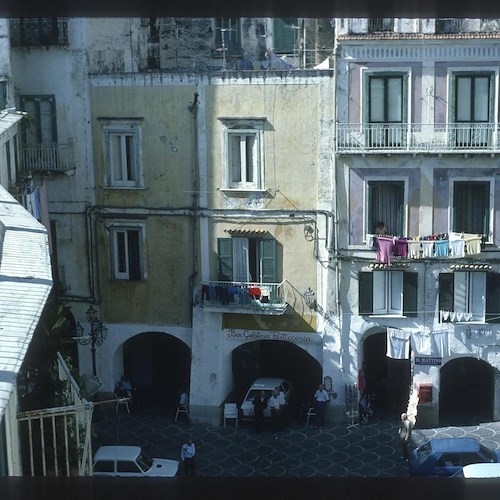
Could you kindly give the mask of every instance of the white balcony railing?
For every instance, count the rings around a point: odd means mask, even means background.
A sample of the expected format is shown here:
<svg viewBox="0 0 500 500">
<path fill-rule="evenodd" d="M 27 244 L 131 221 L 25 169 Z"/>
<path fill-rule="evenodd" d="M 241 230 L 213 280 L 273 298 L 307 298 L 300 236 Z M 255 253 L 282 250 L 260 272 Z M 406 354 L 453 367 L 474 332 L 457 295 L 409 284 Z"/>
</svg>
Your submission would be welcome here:
<svg viewBox="0 0 500 500">
<path fill-rule="evenodd" d="M 38 172 L 42 171 L 61 172 L 68 171 L 71 167 L 70 153 L 72 152 L 72 144 L 55 144 L 38 144 L 22 145 L 21 150 L 20 167 L 22 171 L 29 171 Z"/>
<path fill-rule="evenodd" d="M 212 281 L 201 285 L 201 303 L 203 307 L 224 312 L 234 311 L 239 313 L 262 314 L 283 314 L 287 305 L 285 301 L 283 287 L 286 282 L 276 283 L 259 283 L 239 282 Z"/>
<path fill-rule="evenodd" d="M 337 152 L 342 153 L 465 153 L 495 153 L 500 151 L 499 134 L 499 128 L 497 124 L 487 123 L 420 124 L 386 123 L 388 124 L 337 124 Z"/>
</svg>

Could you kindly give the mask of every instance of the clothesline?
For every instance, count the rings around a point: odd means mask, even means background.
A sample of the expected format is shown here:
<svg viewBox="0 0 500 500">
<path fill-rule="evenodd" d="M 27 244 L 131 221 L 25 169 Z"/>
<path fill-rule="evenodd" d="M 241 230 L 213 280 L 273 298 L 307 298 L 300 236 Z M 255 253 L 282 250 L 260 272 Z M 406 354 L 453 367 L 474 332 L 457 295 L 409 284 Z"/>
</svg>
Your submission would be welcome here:
<svg viewBox="0 0 500 500">
<path fill-rule="evenodd" d="M 414 259 L 427 258 L 462 258 L 466 255 L 475 255 L 481 252 L 482 235 L 467 233 L 450 233 L 426 237 L 419 237 L 407 238 L 392 236 L 383 236 L 371 234 L 366 234 L 366 241 L 367 247 L 371 248 L 376 247 L 376 258 L 377 262 L 390 263 L 392 257 L 397 257 Z"/>
</svg>

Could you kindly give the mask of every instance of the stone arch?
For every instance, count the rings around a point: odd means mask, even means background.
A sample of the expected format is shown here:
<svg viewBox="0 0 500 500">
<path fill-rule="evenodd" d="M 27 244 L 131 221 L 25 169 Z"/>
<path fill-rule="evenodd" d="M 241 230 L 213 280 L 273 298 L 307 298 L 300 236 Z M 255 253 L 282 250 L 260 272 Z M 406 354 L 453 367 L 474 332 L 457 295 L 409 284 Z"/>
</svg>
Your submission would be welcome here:
<svg viewBox="0 0 500 500">
<path fill-rule="evenodd" d="M 116 381 L 123 374 L 127 375 L 138 390 L 142 404 L 147 405 L 153 404 L 171 407 L 175 407 L 178 400 L 178 392 L 181 387 L 189 388 L 191 365 L 191 349 L 184 341 L 173 335 L 167 333 L 151 331 L 153 332 L 142 332 L 129 337 L 117 346 L 113 359 L 113 376 Z"/>
<path fill-rule="evenodd" d="M 234 385 L 234 395 L 240 403 L 254 378 L 263 377 L 281 377 L 294 383 L 294 393 L 293 402 L 296 409 L 309 398 L 311 398 L 322 379 L 322 365 L 314 356 L 305 349 L 291 342 L 278 340 L 257 340 L 241 344 L 231 351 L 231 360 Z"/>
<path fill-rule="evenodd" d="M 399 413 L 407 408 L 411 379 L 411 359 L 393 359 L 387 356 L 387 329 L 382 327 L 374 327 L 369 329 L 362 335 L 358 349 L 358 366 L 360 370 L 365 365 L 365 392 L 374 396 L 374 406 L 378 411 Z"/>
<path fill-rule="evenodd" d="M 494 401 L 495 369 L 489 363 L 484 360 L 467 356 L 463 356 L 448 360 L 440 369 L 439 406 L 439 425 L 471 425 L 494 420 Z"/>
</svg>

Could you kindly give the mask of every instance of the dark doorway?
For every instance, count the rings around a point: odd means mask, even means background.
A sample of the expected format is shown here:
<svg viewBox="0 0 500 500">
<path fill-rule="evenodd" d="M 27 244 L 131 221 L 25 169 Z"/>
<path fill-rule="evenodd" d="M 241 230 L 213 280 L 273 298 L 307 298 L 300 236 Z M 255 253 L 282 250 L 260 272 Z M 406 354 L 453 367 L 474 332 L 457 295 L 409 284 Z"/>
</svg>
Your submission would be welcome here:
<svg viewBox="0 0 500 500">
<path fill-rule="evenodd" d="M 262 340 L 244 344 L 233 351 L 232 358 L 232 366 L 234 385 L 234 396 L 237 402 L 242 401 L 249 387 L 256 378 L 263 377 L 273 377 L 284 378 L 293 384 L 292 400 L 290 401 L 291 411 L 298 415 L 300 409 L 313 399 L 313 395 L 322 379 L 322 367 L 310 354 L 291 342 Z"/>
<path fill-rule="evenodd" d="M 394 413 L 398 414 L 406 410 L 408 404 L 409 392 L 411 381 L 411 364 L 409 359 L 394 359 L 387 357 L 387 333 L 385 331 L 373 334 L 366 338 L 363 345 L 365 369 L 365 383 L 366 393 L 374 396 L 374 405 L 375 411 L 382 413 Z"/>
<path fill-rule="evenodd" d="M 191 350 L 185 343 L 170 335 L 159 333 L 143 333 L 126 341 L 123 348 L 124 371 L 139 392 L 142 405 L 161 404 L 174 409 L 178 402 L 179 392 L 180 387 L 189 388 L 191 360 Z"/>
<path fill-rule="evenodd" d="M 493 420 L 493 404 L 494 370 L 486 361 L 470 358 L 458 358 L 448 362 L 440 369 L 439 421 L 441 426 L 458 425 L 472 425 Z"/>
</svg>

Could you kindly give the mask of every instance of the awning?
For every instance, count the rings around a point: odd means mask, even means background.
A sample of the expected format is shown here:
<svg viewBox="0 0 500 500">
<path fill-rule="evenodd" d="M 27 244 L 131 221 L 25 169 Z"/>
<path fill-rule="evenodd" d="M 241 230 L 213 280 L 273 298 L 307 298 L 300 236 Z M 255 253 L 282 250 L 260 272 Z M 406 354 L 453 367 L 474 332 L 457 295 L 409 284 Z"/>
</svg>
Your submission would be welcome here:
<svg viewBox="0 0 500 500">
<path fill-rule="evenodd" d="M 229 229 L 225 231 L 232 235 L 262 235 L 267 233 L 269 231 L 262 229 Z"/>
</svg>

